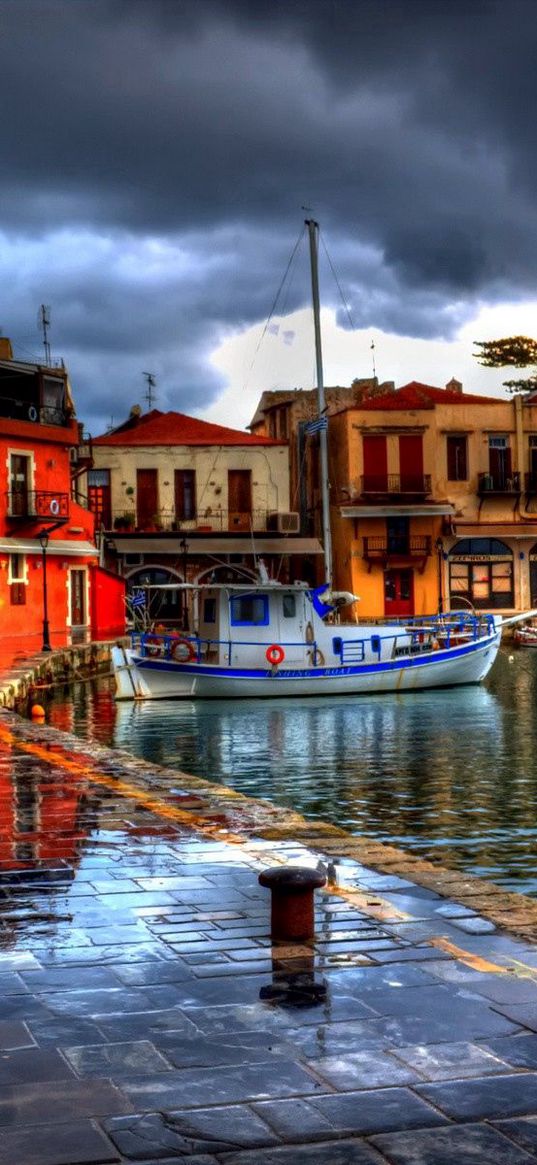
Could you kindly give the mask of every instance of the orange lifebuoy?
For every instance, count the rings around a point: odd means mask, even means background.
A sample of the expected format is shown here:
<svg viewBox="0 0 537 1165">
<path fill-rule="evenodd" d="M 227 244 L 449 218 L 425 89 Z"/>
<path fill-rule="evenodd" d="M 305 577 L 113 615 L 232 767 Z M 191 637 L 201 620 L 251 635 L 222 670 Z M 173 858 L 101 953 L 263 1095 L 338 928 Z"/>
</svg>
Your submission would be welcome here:
<svg viewBox="0 0 537 1165">
<path fill-rule="evenodd" d="M 193 644 L 191 641 L 184 639 L 178 639 L 172 644 L 170 651 L 171 658 L 179 662 L 188 662 L 196 659 L 197 654 Z"/>
<path fill-rule="evenodd" d="M 280 645 L 274 644 L 268 647 L 266 651 L 266 658 L 269 663 L 276 666 L 282 663 L 285 658 L 285 653 L 283 649 Z"/>
<path fill-rule="evenodd" d="M 151 656 L 161 655 L 163 643 L 159 636 L 153 635 L 146 635 L 144 641 L 144 654 Z"/>
</svg>

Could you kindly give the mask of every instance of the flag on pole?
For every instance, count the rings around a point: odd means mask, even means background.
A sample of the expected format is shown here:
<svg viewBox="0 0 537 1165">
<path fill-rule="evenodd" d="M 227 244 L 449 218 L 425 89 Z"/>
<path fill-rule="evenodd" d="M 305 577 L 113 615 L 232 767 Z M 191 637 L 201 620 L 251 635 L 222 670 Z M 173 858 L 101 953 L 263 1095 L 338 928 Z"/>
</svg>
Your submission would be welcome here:
<svg viewBox="0 0 537 1165">
<path fill-rule="evenodd" d="M 326 416 L 322 416 L 306 424 L 304 431 L 307 435 L 311 435 L 328 429 L 328 420 Z"/>
<path fill-rule="evenodd" d="M 140 608 L 146 606 L 146 599 L 145 592 L 142 590 L 133 593 L 130 600 L 132 608 Z"/>
</svg>

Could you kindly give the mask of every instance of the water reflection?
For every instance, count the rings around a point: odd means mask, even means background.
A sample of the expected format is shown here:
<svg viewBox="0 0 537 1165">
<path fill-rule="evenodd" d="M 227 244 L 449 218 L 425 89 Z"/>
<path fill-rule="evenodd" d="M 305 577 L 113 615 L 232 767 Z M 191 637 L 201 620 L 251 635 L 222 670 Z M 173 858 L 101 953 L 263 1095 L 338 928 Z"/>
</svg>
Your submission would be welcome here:
<svg viewBox="0 0 537 1165">
<path fill-rule="evenodd" d="M 332 821 L 356 833 L 366 833 L 526 892 L 537 893 L 537 859 L 534 852 L 537 827 L 537 651 L 502 651 L 487 686 L 358 699 L 271 701 L 165 702 L 115 705 L 108 681 L 76 686 L 72 693 L 53 702 L 47 716 L 52 723 L 83 735 L 127 750 L 156 763 L 177 768 L 228 785 L 241 792 L 296 808 L 307 816 Z"/>
</svg>

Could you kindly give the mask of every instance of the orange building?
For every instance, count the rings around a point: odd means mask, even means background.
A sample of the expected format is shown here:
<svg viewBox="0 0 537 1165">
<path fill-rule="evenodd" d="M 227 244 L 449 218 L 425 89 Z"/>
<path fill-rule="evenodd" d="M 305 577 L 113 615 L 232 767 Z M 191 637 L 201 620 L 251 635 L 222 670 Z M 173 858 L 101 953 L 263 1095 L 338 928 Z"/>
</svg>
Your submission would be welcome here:
<svg viewBox="0 0 537 1165">
<path fill-rule="evenodd" d="M 355 618 L 417 615 L 460 606 L 511 612 L 537 605 L 537 395 L 503 400 L 466 393 L 454 379 L 443 389 L 413 382 L 395 391 L 366 393 L 355 405 L 339 404 L 327 393 L 331 520 L 334 556 L 334 586 L 361 596 L 353 609 Z M 292 394 L 288 394 L 288 427 L 291 443 L 303 448 L 299 475 L 290 488 L 302 499 L 301 520 L 313 532 L 320 532 L 316 437 L 304 439 L 303 422 L 297 417 Z M 268 424 L 272 394 L 263 394 L 263 409 L 256 412 L 256 425 Z M 281 398 L 274 407 L 283 408 Z"/>
<path fill-rule="evenodd" d="M 94 517 L 76 496 L 76 480 L 91 461 L 89 447 L 81 443 L 80 427 L 76 419 L 65 369 L 13 361 L 10 341 L 0 337 L 0 462 L 4 467 L 4 485 L 0 492 L 0 647 L 8 640 L 24 639 L 27 654 L 48 647 L 60 647 L 90 639 L 105 639 L 123 632 L 125 623 L 122 581 L 100 569 L 94 538 Z"/>
</svg>

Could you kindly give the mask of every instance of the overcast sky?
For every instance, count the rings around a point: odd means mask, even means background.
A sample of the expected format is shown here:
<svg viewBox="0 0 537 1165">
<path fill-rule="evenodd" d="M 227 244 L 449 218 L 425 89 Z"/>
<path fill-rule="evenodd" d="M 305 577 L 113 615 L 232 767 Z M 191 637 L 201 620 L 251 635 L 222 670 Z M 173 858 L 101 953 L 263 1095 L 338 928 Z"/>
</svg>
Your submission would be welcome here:
<svg viewBox="0 0 537 1165">
<path fill-rule="evenodd" d="M 68 363 L 79 416 L 94 435 L 124 418 L 133 402 L 144 403 L 144 370 L 157 375 L 157 404 L 240 427 L 250 419 L 261 389 L 313 385 L 309 298 L 307 249 L 301 244 L 273 326 L 257 346 L 304 218 L 303 206 L 314 208 L 354 329 L 327 261 L 321 269 L 326 338 L 326 384 L 371 374 L 374 355 L 380 377 L 401 383 L 413 377 L 442 385 L 454 375 L 475 391 L 490 392 L 509 374 L 479 369 L 471 357 L 472 340 L 518 332 L 536 335 L 537 161 L 534 119 L 537 4 L 531 0 L 0 0 L 2 135 L 1 194 L 2 326 L 20 358 L 42 358 L 37 318 L 39 304 L 51 305 L 51 350 Z"/>
</svg>

